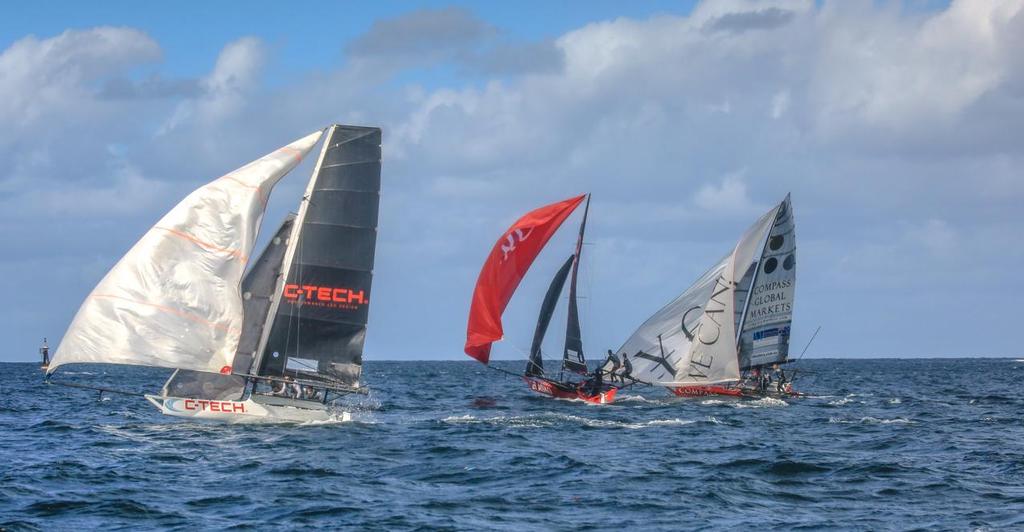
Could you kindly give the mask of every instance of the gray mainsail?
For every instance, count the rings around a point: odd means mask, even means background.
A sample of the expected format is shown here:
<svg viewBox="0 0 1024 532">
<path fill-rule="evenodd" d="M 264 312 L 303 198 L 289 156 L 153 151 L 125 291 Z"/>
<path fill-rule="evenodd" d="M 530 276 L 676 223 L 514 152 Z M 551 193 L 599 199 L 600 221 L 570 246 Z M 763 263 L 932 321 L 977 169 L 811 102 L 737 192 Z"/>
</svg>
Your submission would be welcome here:
<svg viewBox="0 0 1024 532">
<path fill-rule="evenodd" d="M 285 376 L 357 387 L 360 375 L 374 260 L 379 201 L 381 158 L 381 131 L 377 127 L 331 126 L 293 229 L 285 258 L 281 289 L 272 304 L 257 356 L 258 374 L 264 376 Z"/>
<path fill-rule="evenodd" d="M 550 284 L 543 301 L 535 330 L 529 358 L 525 372 L 526 376 L 544 376 L 542 349 L 542 343 L 559 297 L 564 287 L 569 271 L 575 260 L 575 254 L 568 259 L 558 271 Z"/>
</svg>

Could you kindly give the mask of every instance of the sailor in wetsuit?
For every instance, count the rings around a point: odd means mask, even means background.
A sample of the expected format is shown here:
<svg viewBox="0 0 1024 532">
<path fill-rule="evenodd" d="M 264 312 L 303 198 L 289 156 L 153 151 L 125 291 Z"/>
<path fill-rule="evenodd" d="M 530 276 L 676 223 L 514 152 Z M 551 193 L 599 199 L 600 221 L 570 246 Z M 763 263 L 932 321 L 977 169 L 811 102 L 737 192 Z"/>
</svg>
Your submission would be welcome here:
<svg viewBox="0 0 1024 532">
<path fill-rule="evenodd" d="M 786 389 L 787 378 L 785 374 L 783 369 L 777 364 L 773 366 L 773 372 L 776 377 L 776 391 L 779 393 L 784 393 Z"/>
<path fill-rule="evenodd" d="M 621 366 L 619 359 L 613 351 L 609 349 L 607 352 L 607 356 L 605 362 L 600 367 L 607 366 L 610 362 L 611 366 L 608 372 L 610 378 L 610 382 L 615 382 L 616 377 L 616 373 Z"/>
<path fill-rule="evenodd" d="M 593 375 L 586 383 L 585 391 L 591 396 L 595 396 L 600 394 L 603 388 L 603 370 L 599 367 L 594 370 Z"/>
<path fill-rule="evenodd" d="M 622 369 L 619 375 L 620 379 L 623 384 L 626 384 L 626 380 L 628 377 L 632 381 L 631 374 L 633 369 L 627 353 L 623 352 L 622 359 Z"/>
</svg>

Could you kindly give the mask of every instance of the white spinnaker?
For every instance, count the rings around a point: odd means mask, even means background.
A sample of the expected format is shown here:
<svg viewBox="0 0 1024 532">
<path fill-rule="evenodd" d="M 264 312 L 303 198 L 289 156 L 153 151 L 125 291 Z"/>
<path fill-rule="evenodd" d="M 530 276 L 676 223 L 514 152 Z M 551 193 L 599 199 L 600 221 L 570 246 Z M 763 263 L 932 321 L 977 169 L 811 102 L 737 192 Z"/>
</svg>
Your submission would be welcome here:
<svg viewBox="0 0 1024 532">
<path fill-rule="evenodd" d="M 243 321 L 243 310 L 240 283 L 255 241 L 272 186 L 293 169 L 318 141 L 322 133 L 317 131 L 219 178 L 192 192 L 153 226 L 107 274 L 84 301 L 66 333 L 48 369 L 48 373 L 67 363 L 106 363 L 140 365 L 230 373 Z"/>
<path fill-rule="evenodd" d="M 757 259 L 777 210 L 773 208 L 746 230 L 732 251 L 703 275 L 679 297 L 661 309 L 638 329 L 618 351 L 629 355 L 634 368 L 633 376 L 642 381 L 669 387 L 711 384 L 736 381 L 740 376 L 736 338 L 736 315 L 745 298 L 736 297 L 736 289 L 752 262 Z"/>
</svg>

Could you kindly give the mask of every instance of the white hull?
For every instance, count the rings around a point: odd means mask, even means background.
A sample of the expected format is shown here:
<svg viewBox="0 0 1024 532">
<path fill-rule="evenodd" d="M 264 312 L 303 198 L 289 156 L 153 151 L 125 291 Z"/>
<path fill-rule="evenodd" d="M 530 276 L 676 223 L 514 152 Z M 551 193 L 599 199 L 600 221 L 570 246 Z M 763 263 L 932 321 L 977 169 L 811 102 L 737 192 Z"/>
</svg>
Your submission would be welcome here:
<svg viewBox="0 0 1024 532">
<path fill-rule="evenodd" d="M 145 395 L 146 399 L 159 409 L 163 414 L 171 416 L 234 423 L 266 423 L 328 421 L 351 421 L 351 412 L 333 410 L 326 407 L 304 408 L 298 406 L 274 405 L 256 401 L 251 398 L 240 401 L 207 400 L 149 395 Z"/>
</svg>

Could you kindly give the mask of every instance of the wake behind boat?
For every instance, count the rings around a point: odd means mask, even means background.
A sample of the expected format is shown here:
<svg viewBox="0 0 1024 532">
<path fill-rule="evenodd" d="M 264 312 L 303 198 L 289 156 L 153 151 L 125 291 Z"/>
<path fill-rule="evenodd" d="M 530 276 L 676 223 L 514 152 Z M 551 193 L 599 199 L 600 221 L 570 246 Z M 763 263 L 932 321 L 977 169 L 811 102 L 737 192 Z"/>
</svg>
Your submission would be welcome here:
<svg viewBox="0 0 1024 532">
<path fill-rule="evenodd" d="M 62 365 L 73 363 L 102 363 L 140 365 L 176 369 L 159 394 L 145 396 L 166 415 L 233 422 L 347 420 L 351 414 L 341 411 L 337 400 L 352 393 L 366 393 L 359 383 L 371 285 L 379 201 L 381 131 L 377 128 L 335 125 L 287 145 L 194 191 L 159 221 L 106 275 L 82 304 L 47 369 L 47 379 Z M 307 155 L 323 136 L 322 149 L 296 215 L 287 217 L 249 271 L 245 271 L 272 187 Z M 79 383 L 56 383 L 87 388 Z"/>
<path fill-rule="evenodd" d="M 713 266 L 683 293 L 648 319 L 619 349 L 623 354 L 633 353 L 634 373 L 639 379 L 668 388 L 677 396 L 696 397 L 715 395 L 742 397 L 790 397 L 802 395 L 792 390 L 792 375 L 787 376 L 780 366 L 788 361 L 793 299 L 795 294 L 795 226 L 791 201 L 788 195 L 783 201 L 763 216 L 745 232 L 732 251 Z"/>
<path fill-rule="evenodd" d="M 569 215 L 586 199 L 586 205 L 574 252 L 557 272 L 548 289 L 541 307 L 528 361 L 522 378 L 531 390 L 555 398 L 578 399 L 597 404 L 612 403 L 619 388 L 603 381 L 601 369 L 589 376 L 583 349 L 577 301 L 577 278 L 589 206 L 589 195 L 582 195 L 531 211 L 518 220 L 498 239 L 480 272 L 470 309 L 465 353 L 483 363 L 488 364 L 492 343 L 503 338 L 501 316 L 520 282 L 541 250 Z M 569 279 L 569 303 L 565 343 L 561 364 L 556 376 L 546 374 L 541 346 L 555 308 L 568 277 Z"/>
</svg>

